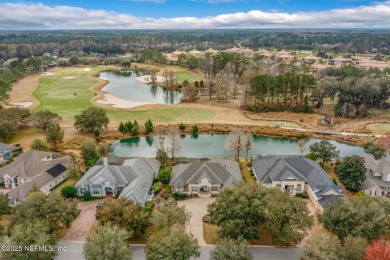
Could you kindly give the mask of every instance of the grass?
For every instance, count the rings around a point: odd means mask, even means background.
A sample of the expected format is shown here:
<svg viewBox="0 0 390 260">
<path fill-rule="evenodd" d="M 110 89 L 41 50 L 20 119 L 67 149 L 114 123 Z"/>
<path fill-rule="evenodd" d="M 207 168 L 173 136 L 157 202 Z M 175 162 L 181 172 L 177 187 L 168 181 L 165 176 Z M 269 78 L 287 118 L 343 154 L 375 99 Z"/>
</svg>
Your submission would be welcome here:
<svg viewBox="0 0 390 260">
<path fill-rule="evenodd" d="M 186 71 L 176 71 L 175 74 L 178 82 L 182 82 L 186 80 L 190 82 L 196 80 L 198 80 L 198 77 L 193 73 Z"/>
<path fill-rule="evenodd" d="M 390 124 L 374 124 L 374 126 L 373 127 L 379 131 L 385 133 L 390 132 Z"/>
<path fill-rule="evenodd" d="M 41 104 L 31 112 L 36 112 L 44 109 L 48 109 L 53 112 L 57 113 L 65 119 L 73 120 L 74 116 L 84 109 L 95 106 L 89 100 L 95 96 L 90 88 L 98 84 L 99 80 L 89 76 L 108 68 L 106 67 L 94 67 L 91 71 L 85 72 L 76 67 L 74 71 L 63 72 L 57 75 L 44 77 L 40 78 L 38 87 L 33 93 L 34 96 Z M 143 120 L 151 119 L 154 122 L 171 122 L 177 120 L 202 120 L 212 118 L 214 114 L 210 111 L 204 109 L 190 108 L 167 107 L 158 109 L 138 110 L 106 109 L 108 115 L 112 121 Z M 183 71 L 179 71 L 180 77 L 186 77 L 193 74 Z M 75 77 L 66 79 L 64 77 Z"/>
<path fill-rule="evenodd" d="M 255 181 L 254 177 L 251 174 L 251 173 L 246 165 L 247 163 L 246 159 L 242 158 L 240 158 L 239 163 L 240 168 L 243 179 L 246 183 L 254 183 Z"/>
<path fill-rule="evenodd" d="M 68 179 L 54 189 L 51 191 L 54 193 L 61 195 L 61 189 L 66 186 L 73 186 L 77 183 L 73 180 Z"/>
<path fill-rule="evenodd" d="M 23 140 L 24 140 L 28 137 L 29 137 L 33 136 L 37 138 L 41 138 L 45 136 L 40 132 L 40 129 L 27 127 L 25 127 L 18 129 L 17 135 L 7 140 L 7 143 L 11 144 L 16 144 Z"/>
</svg>

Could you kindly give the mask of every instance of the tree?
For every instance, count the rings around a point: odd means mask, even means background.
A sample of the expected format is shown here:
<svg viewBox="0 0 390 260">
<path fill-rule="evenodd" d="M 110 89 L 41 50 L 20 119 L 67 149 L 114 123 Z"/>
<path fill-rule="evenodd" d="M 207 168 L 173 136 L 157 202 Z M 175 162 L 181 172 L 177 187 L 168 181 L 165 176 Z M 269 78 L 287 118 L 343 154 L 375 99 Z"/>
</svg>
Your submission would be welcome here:
<svg viewBox="0 0 390 260">
<path fill-rule="evenodd" d="M 73 180 L 74 184 L 79 180 L 81 179 L 81 174 L 80 170 L 76 167 L 69 167 L 68 170 L 66 177 L 71 180 Z"/>
<path fill-rule="evenodd" d="M 109 119 L 107 115 L 105 110 L 103 108 L 95 107 L 91 107 L 81 111 L 81 113 L 75 116 L 75 120 L 74 124 L 75 128 L 81 131 L 86 132 L 94 133 L 96 131 L 101 131 L 103 127 L 107 129 L 109 123 Z"/>
<path fill-rule="evenodd" d="M 8 196 L 6 194 L 2 193 L 0 193 L 0 220 L 2 215 L 9 211 L 8 202 Z M 1 234 L 0 236 L 1 238 Z"/>
<path fill-rule="evenodd" d="M 259 239 L 260 235 L 259 230 L 262 224 L 272 234 L 274 243 L 281 244 L 285 244 L 298 241 L 305 235 L 312 224 L 312 219 L 308 216 L 308 212 L 305 202 L 297 198 L 292 198 L 287 194 L 271 188 L 267 188 L 257 184 L 247 184 L 241 183 L 230 189 L 226 188 L 220 193 L 215 202 L 208 205 L 208 212 L 211 223 L 220 227 L 219 235 L 224 238 L 229 238 L 236 239 L 243 238 L 247 240 L 254 239 Z"/>
<path fill-rule="evenodd" d="M 143 208 L 143 207 L 128 199 L 123 197 L 118 199 L 114 199 L 110 198 L 104 200 L 102 208 L 100 207 L 96 214 L 97 219 L 103 224 L 109 224 L 116 225 L 132 233 L 136 236 L 143 234 L 146 228 L 149 224 L 149 214 Z"/>
<path fill-rule="evenodd" d="M 90 201 L 92 199 L 91 192 L 88 190 L 84 192 L 83 195 L 83 199 L 86 201 Z"/>
<path fill-rule="evenodd" d="M 192 257 L 200 257 L 200 248 L 196 240 L 187 234 L 183 232 L 179 231 L 180 232 L 173 232 L 166 234 L 162 234 L 152 237 L 149 242 L 145 248 L 146 260 L 158 260 L 162 259 L 171 260 L 188 260 Z"/>
<path fill-rule="evenodd" d="M 163 230 L 167 233 L 169 233 L 171 227 L 184 228 L 184 226 L 188 220 L 189 216 L 184 207 L 178 207 L 176 200 L 171 198 L 172 200 L 168 199 L 163 201 L 159 205 L 157 209 L 153 211 L 151 218 L 151 222 L 157 230 Z"/>
<path fill-rule="evenodd" d="M 357 155 L 353 155 L 355 156 L 345 157 L 340 164 L 336 166 L 336 171 L 338 178 L 344 185 L 347 189 L 351 191 L 356 192 L 360 190 L 361 183 L 366 179 L 365 173 L 366 175 L 367 170 L 364 163 L 364 159 Z"/>
<path fill-rule="evenodd" d="M 60 194 L 51 193 L 47 195 L 39 191 L 37 192 L 31 192 L 24 202 L 15 206 L 11 215 L 11 226 L 14 226 L 18 224 L 28 223 L 29 222 L 44 220 L 47 226 L 51 232 L 60 229 L 64 227 L 68 227 L 75 217 L 77 216 L 76 203 L 75 201 L 66 200 L 59 195 Z"/>
<path fill-rule="evenodd" d="M 156 159 L 161 162 L 161 167 L 164 167 L 168 161 L 169 158 L 168 157 L 167 153 L 161 149 L 158 149 L 156 155 Z"/>
<path fill-rule="evenodd" d="M 87 140 L 82 144 L 81 151 L 81 155 L 87 167 L 88 166 L 92 166 L 98 161 L 99 157 L 99 156 L 97 152 L 95 144 L 93 141 Z"/>
<path fill-rule="evenodd" d="M 198 134 L 198 130 L 199 130 L 197 125 L 194 125 L 192 128 L 192 133 L 196 134 L 197 132 Z"/>
<path fill-rule="evenodd" d="M 26 124 L 31 114 L 30 113 L 29 109 L 25 108 L 17 107 L 11 107 L 9 108 L 5 108 L 1 109 L 0 118 L 0 122 L 6 122 L 12 123 L 15 127 L 19 124 Z"/>
<path fill-rule="evenodd" d="M 36 220 L 30 220 L 20 224 L 14 226 L 11 231 L 11 237 L 6 243 L 7 245 L 12 246 L 22 246 L 24 250 L 19 250 L 3 251 L 2 254 L 3 258 L 7 260 L 16 259 L 34 259 L 39 260 L 54 259 L 57 254 L 56 247 L 56 242 L 55 238 L 51 235 L 49 226 L 43 221 L 35 219 Z M 36 246 L 46 246 L 48 250 L 34 250 Z M 25 245 L 33 250 L 28 251 L 24 249 Z"/>
<path fill-rule="evenodd" d="M 317 156 L 317 157 L 322 159 L 322 165 L 325 165 L 325 163 L 333 159 L 337 159 L 339 157 L 340 151 L 336 150 L 336 146 L 331 144 L 329 141 L 325 140 L 321 140 L 319 143 L 317 142 L 311 145 L 310 146 L 310 152 Z"/>
<path fill-rule="evenodd" d="M 247 140 L 245 135 L 244 134 L 241 129 L 237 128 L 234 128 L 229 134 L 225 143 L 225 148 L 227 152 L 234 152 L 235 156 L 235 158 L 238 162 L 240 152 L 246 150 L 246 144 Z"/>
<path fill-rule="evenodd" d="M 386 260 L 390 259 L 390 242 L 385 240 L 381 241 L 381 240 L 373 241 L 373 242 L 367 246 L 364 260 Z"/>
<path fill-rule="evenodd" d="M 135 119 L 133 126 L 132 124 L 131 133 L 134 137 L 134 135 L 138 135 L 140 133 L 139 128 L 139 126 L 136 120 Z"/>
<path fill-rule="evenodd" d="M 388 219 L 388 211 L 381 202 L 381 199 L 374 199 L 370 197 L 358 197 L 354 198 L 347 198 L 340 201 L 331 203 L 325 210 L 320 220 L 323 223 L 324 227 L 339 237 L 339 239 L 344 240 L 348 235 L 357 236 L 367 239 L 369 242 L 380 238 L 389 232 L 390 226 Z"/>
<path fill-rule="evenodd" d="M 299 139 L 298 139 L 297 143 L 300 148 L 300 153 L 302 157 L 304 152 L 307 148 L 306 147 L 306 144 L 308 140 L 305 138 L 301 138 Z"/>
<path fill-rule="evenodd" d="M 169 185 L 170 180 L 171 176 L 171 169 L 168 164 L 168 166 L 162 169 L 158 172 L 157 179 L 161 182 L 167 185 Z"/>
<path fill-rule="evenodd" d="M 180 131 L 184 131 L 186 129 L 186 125 L 182 123 L 179 124 L 179 129 Z"/>
<path fill-rule="evenodd" d="M 246 160 L 248 160 L 248 154 L 249 150 L 252 150 L 253 148 L 254 143 L 253 138 L 254 137 L 250 134 L 246 134 L 245 137 L 245 146 L 246 156 Z"/>
<path fill-rule="evenodd" d="M 150 119 L 149 120 L 145 122 L 145 134 L 149 134 L 153 132 L 153 125 Z"/>
<path fill-rule="evenodd" d="M 326 233 L 320 233 L 310 237 L 307 244 L 305 245 L 302 253 L 300 257 L 301 260 L 310 260 L 314 259 L 319 260 L 336 260 L 340 259 L 339 257 L 339 253 L 342 249 L 340 241 L 336 236 Z"/>
<path fill-rule="evenodd" d="M 172 126 L 168 128 L 166 134 L 167 150 L 167 154 L 171 154 L 171 159 L 173 159 L 180 154 L 182 146 L 182 141 L 180 133 L 178 129 L 177 128 Z"/>
<path fill-rule="evenodd" d="M 132 237 L 131 232 L 126 231 L 115 225 L 105 224 L 107 225 L 100 225 L 90 233 L 85 244 L 83 248 L 83 253 L 86 259 L 91 260 L 96 260 L 105 259 L 110 260 L 125 259 L 132 260 L 132 251 L 130 246 L 127 241 Z"/>
<path fill-rule="evenodd" d="M 369 142 L 365 144 L 364 149 L 365 152 L 374 156 L 375 160 L 379 160 L 380 159 L 384 156 L 386 155 L 387 151 L 385 146 L 380 145 L 373 142 Z"/>
<path fill-rule="evenodd" d="M 17 134 L 18 129 L 17 128 L 13 123 L 6 121 L 4 121 L 0 123 L 0 137 L 4 142 L 6 141 Z"/>
<path fill-rule="evenodd" d="M 57 146 L 57 145 L 63 141 L 64 135 L 64 131 L 63 131 L 58 123 L 52 123 L 48 125 L 48 126 L 46 134 L 46 142 L 51 144 L 51 145 L 55 150 Z"/>
<path fill-rule="evenodd" d="M 74 198 L 77 194 L 77 189 L 73 186 L 68 185 L 68 186 L 63 187 L 61 190 L 61 195 L 65 198 Z"/>
<path fill-rule="evenodd" d="M 248 242 L 242 239 L 238 240 L 228 239 L 224 239 L 219 243 L 217 244 L 214 250 L 210 252 L 210 259 L 213 260 L 249 260 L 253 259 L 253 256 L 248 247 Z"/>
<path fill-rule="evenodd" d="M 42 151 L 47 150 L 48 146 L 47 148 L 47 143 L 41 139 L 37 138 L 35 138 L 32 142 L 31 146 L 29 147 L 34 150 L 38 150 Z"/>
<path fill-rule="evenodd" d="M 118 131 L 122 133 L 123 134 L 125 134 L 127 132 L 127 128 L 126 127 L 121 121 L 120 124 L 118 128 Z"/>
<path fill-rule="evenodd" d="M 44 132 L 46 132 L 46 130 L 49 125 L 49 124 L 56 123 L 61 120 L 63 118 L 56 113 L 55 113 L 48 110 L 42 110 L 32 115 L 31 120 L 35 127 L 36 126 L 38 128 L 43 129 Z"/>
<path fill-rule="evenodd" d="M 357 260 L 365 259 L 364 258 L 367 244 L 367 240 L 361 237 L 357 237 L 350 235 L 349 234 L 342 242 L 342 250 L 340 253 L 341 256 L 340 259 Z"/>
</svg>

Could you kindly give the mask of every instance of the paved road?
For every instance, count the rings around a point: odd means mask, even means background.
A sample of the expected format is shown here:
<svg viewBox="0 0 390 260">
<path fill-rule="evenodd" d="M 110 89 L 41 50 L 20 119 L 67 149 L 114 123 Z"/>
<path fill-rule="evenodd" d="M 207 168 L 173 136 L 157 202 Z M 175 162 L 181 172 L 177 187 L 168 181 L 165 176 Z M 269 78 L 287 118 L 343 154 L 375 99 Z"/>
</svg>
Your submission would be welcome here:
<svg viewBox="0 0 390 260">
<path fill-rule="evenodd" d="M 297 260 L 302 250 L 301 248 L 285 248 L 263 247 L 251 247 L 250 250 L 254 255 L 254 259 L 259 260 Z M 60 252 L 56 259 L 57 260 L 83 260 L 83 242 L 74 241 L 68 242 L 63 241 L 58 243 L 59 246 L 68 249 L 64 252 Z M 144 246 L 132 246 L 133 250 L 133 260 L 145 260 Z M 213 246 L 201 246 L 201 256 L 196 260 L 208 260 L 209 258 L 210 252 L 213 248 Z"/>
</svg>

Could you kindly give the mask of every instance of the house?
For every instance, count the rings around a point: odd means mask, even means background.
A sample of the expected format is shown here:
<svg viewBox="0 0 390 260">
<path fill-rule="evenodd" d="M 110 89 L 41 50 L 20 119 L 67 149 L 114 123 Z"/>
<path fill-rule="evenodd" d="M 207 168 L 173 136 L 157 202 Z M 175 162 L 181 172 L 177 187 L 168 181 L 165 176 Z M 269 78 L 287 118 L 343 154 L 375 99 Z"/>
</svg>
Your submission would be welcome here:
<svg viewBox="0 0 390 260">
<path fill-rule="evenodd" d="M 365 160 L 365 166 L 367 169 L 366 176 L 366 180 L 361 183 L 361 189 L 366 193 L 372 196 L 390 196 L 390 159 L 386 158 L 381 158 L 380 160 L 376 160 L 368 154 L 363 154 L 359 155 Z"/>
<path fill-rule="evenodd" d="M 252 168 L 258 183 L 284 191 L 291 193 L 291 195 L 301 194 L 306 192 L 310 199 L 318 210 L 321 212 L 332 199 L 343 197 L 342 186 L 335 185 L 328 175 L 317 162 L 298 156 L 258 156 L 252 163 Z"/>
<path fill-rule="evenodd" d="M 50 192 L 51 189 L 62 181 L 66 176 L 69 166 L 73 164 L 73 161 L 71 157 L 49 152 L 30 150 L 16 157 L 13 162 L 0 169 L 0 177 L 6 188 L 11 188 L 12 190 L 7 193 L 9 200 L 9 206 L 13 206 L 23 201 L 34 188 L 37 188 L 46 194 Z"/>
<path fill-rule="evenodd" d="M 2 143 L 0 143 L 0 163 L 5 160 L 7 160 L 11 158 L 13 153 L 17 152 L 15 151 L 19 151 L 22 149 L 19 147 Z"/>
<path fill-rule="evenodd" d="M 102 160 L 88 170 L 75 186 L 79 195 L 83 194 L 89 190 L 92 196 L 97 196 L 110 197 L 115 196 L 120 193 L 119 197 L 124 197 L 132 200 L 139 204 L 144 206 L 146 202 L 152 200 L 154 194 L 149 191 L 153 183 L 153 179 L 157 177 L 157 174 L 160 167 L 160 162 L 156 160 L 142 158 L 124 159 L 113 158 L 112 164 L 108 158 L 104 158 Z M 122 161 L 121 165 L 118 165 L 120 161 Z"/>
<path fill-rule="evenodd" d="M 195 194 L 202 196 L 210 196 L 213 194 L 219 193 L 224 187 L 232 187 L 234 183 L 237 183 L 242 181 L 241 171 L 237 162 L 231 160 L 221 159 L 202 161 L 187 163 L 181 163 L 173 167 L 171 179 L 170 183 L 172 191 L 179 193 L 183 193 L 188 195 Z"/>
</svg>

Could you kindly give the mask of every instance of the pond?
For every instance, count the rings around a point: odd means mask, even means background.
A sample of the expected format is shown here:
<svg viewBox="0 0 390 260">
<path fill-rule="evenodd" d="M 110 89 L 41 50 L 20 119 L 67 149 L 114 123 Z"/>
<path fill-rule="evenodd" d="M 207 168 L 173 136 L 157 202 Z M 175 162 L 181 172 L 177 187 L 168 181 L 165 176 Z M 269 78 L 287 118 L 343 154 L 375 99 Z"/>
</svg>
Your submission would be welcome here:
<svg viewBox="0 0 390 260">
<path fill-rule="evenodd" d="M 148 104 L 166 104 L 171 105 L 180 103 L 181 98 L 182 96 L 180 92 L 176 91 L 169 91 L 157 86 L 143 83 L 136 80 L 136 78 L 141 76 L 148 75 L 147 71 L 138 70 L 136 71 L 104 71 L 100 73 L 99 78 L 110 82 L 100 90 L 113 95 L 120 98 L 129 100 L 134 102 Z"/>
<path fill-rule="evenodd" d="M 199 134 L 195 135 L 183 135 L 182 150 L 180 156 L 186 157 L 201 158 L 228 157 L 233 157 L 234 153 L 227 153 L 225 150 L 225 143 L 228 135 L 224 134 Z M 300 148 L 295 140 L 268 137 L 258 136 L 254 136 L 254 148 L 249 152 L 249 156 L 258 155 L 300 155 Z M 133 138 L 121 140 L 116 142 L 112 145 L 113 151 L 112 155 L 115 157 L 155 157 L 156 153 L 156 148 L 151 138 L 140 137 L 136 138 Z M 340 152 L 340 156 L 342 157 L 360 154 L 364 152 L 363 148 L 330 140 L 331 143 L 335 145 Z M 321 140 L 318 139 L 310 139 L 307 144 L 307 148 L 312 144 Z M 244 152 L 239 156 L 245 156 Z M 309 151 L 308 149 L 305 152 L 306 155 Z"/>
</svg>

